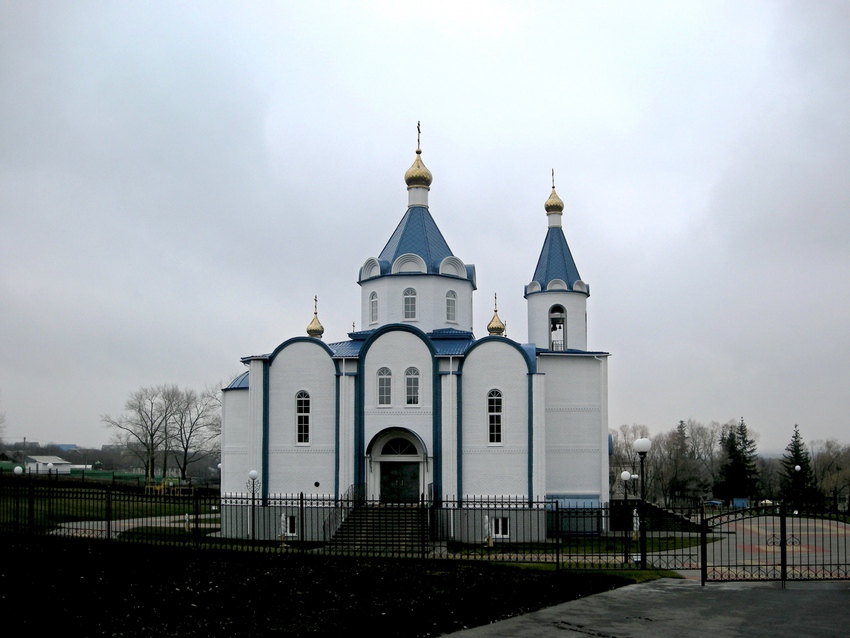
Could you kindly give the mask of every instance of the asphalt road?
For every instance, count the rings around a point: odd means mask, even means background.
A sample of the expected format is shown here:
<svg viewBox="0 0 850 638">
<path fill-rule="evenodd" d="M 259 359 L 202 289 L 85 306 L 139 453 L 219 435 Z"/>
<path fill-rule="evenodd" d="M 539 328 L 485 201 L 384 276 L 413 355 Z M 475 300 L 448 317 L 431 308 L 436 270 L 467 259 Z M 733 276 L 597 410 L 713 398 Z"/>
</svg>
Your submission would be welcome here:
<svg viewBox="0 0 850 638">
<path fill-rule="evenodd" d="M 679 638 L 695 636 L 765 638 L 802 638 L 813 636 L 820 638 L 845 638 L 850 635 L 850 581 L 808 581 L 788 582 L 783 590 L 780 582 L 711 583 L 703 587 L 696 579 L 661 579 L 595 595 L 489 625 L 451 634 L 460 638 L 522 637 L 527 638 L 563 638 L 593 636 L 599 638 Z"/>
</svg>

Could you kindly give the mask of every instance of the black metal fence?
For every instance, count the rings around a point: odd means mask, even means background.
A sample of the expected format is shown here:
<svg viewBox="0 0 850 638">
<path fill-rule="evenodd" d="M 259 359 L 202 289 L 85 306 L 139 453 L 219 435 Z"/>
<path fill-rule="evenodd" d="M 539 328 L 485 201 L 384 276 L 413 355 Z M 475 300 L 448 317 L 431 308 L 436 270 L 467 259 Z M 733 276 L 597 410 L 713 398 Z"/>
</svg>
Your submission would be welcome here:
<svg viewBox="0 0 850 638">
<path fill-rule="evenodd" d="M 738 580 L 782 580 L 850 579 L 850 527 L 847 513 L 834 510 L 795 509 L 781 503 L 717 513 L 704 519 L 703 534 L 717 535 L 719 542 L 702 544 L 702 582 Z"/>
<path fill-rule="evenodd" d="M 405 557 L 545 563 L 568 569 L 637 569 L 702 570 L 703 581 L 734 578 L 848 578 L 847 521 L 839 516 L 785 513 L 784 508 L 709 513 L 699 506 L 668 511 L 636 500 L 613 501 L 602 507 L 565 507 L 560 501 L 498 498 L 427 500 L 398 504 L 367 501 L 353 489 L 342 498 L 301 494 L 264 497 L 257 493 L 225 494 L 203 489 L 160 489 L 118 485 L 72 484 L 36 477 L 0 476 L 0 532 L 33 536 L 43 535 L 98 538 L 120 543 L 144 543 L 282 553 L 295 552 L 359 556 Z M 754 569 L 756 549 L 765 559 Z"/>
</svg>

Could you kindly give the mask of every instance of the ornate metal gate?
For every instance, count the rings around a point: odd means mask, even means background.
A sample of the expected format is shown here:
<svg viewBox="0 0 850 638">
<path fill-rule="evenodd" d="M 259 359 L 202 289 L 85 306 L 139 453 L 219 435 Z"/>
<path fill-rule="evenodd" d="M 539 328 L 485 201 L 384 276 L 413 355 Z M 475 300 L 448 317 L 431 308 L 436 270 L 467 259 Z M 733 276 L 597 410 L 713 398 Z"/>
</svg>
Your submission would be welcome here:
<svg viewBox="0 0 850 638">
<path fill-rule="evenodd" d="M 798 510 L 778 504 L 730 511 L 710 517 L 703 517 L 701 550 L 702 582 L 742 580 L 794 580 L 850 579 L 850 527 L 847 513 L 821 510 Z"/>
</svg>

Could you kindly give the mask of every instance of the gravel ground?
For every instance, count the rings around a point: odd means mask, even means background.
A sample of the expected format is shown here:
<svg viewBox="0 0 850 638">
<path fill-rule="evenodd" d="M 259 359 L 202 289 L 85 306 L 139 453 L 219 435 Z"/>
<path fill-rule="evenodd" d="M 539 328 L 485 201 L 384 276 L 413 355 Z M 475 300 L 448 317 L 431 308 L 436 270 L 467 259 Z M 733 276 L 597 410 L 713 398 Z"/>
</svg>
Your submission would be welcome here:
<svg viewBox="0 0 850 638">
<path fill-rule="evenodd" d="M 620 586 L 631 582 L 618 576 L 525 569 L 494 564 L 435 561 L 356 559 L 193 550 L 99 542 L 43 539 L 27 543 L 4 539 L 4 559 L 0 567 L 0 609 L 4 610 L 2 627 L 8 632 L 21 630 L 30 635 L 67 634 L 82 636 L 330 636 L 364 626 L 371 635 L 407 637 L 434 636 L 488 623 Z"/>
</svg>

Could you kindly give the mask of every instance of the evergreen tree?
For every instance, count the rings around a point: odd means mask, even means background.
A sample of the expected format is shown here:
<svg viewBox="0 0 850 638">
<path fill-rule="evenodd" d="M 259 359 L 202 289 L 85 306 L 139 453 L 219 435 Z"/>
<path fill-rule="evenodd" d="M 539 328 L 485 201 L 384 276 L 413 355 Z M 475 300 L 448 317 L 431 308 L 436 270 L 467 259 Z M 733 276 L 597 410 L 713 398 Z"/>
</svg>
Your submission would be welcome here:
<svg viewBox="0 0 850 638">
<path fill-rule="evenodd" d="M 743 416 L 739 423 L 726 429 L 721 436 L 720 441 L 723 457 L 717 480 L 714 486 L 714 496 L 728 502 L 735 498 L 753 498 L 757 497 L 758 475 L 756 460 L 756 448 L 755 441 L 750 437 Z"/>
<path fill-rule="evenodd" d="M 799 426 L 795 423 L 793 437 L 787 446 L 780 462 L 782 469 L 780 477 L 780 493 L 785 502 L 799 508 L 809 505 L 815 505 L 819 499 L 819 494 L 816 488 L 811 465 L 811 458 L 799 431 Z"/>
</svg>

